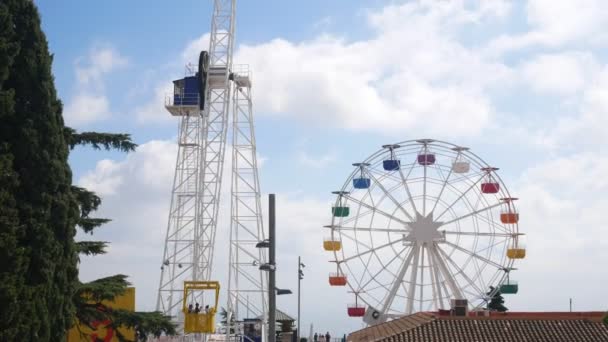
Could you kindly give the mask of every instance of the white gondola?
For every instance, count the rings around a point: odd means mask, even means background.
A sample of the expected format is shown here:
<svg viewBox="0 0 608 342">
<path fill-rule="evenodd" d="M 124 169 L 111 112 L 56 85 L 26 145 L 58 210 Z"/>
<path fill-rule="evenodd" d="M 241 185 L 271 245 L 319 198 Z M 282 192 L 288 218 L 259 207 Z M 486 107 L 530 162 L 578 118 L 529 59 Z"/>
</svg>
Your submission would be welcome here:
<svg viewBox="0 0 608 342">
<path fill-rule="evenodd" d="M 468 150 L 468 148 L 464 147 L 456 147 L 451 150 L 458 152 L 457 156 L 456 157 L 452 163 L 452 172 L 459 174 L 468 173 L 470 170 L 470 162 L 466 159 L 462 153 L 463 152 Z"/>
</svg>

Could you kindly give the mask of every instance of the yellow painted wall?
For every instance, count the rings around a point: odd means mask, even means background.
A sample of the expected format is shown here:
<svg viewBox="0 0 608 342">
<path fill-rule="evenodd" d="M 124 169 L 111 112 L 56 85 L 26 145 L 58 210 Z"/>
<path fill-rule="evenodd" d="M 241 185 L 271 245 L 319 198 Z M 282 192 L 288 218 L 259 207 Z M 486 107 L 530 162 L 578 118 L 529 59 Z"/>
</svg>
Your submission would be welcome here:
<svg viewBox="0 0 608 342">
<path fill-rule="evenodd" d="M 119 340 L 112 331 L 105 328 L 104 322 L 97 322 L 98 326 L 97 330 L 93 331 L 87 327 L 82 325 L 80 327 L 80 331 L 90 335 L 87 337 L 81 336 L 78 327 L 73 327 L 68 334 L 67 342 L 87 342 L 96 341 L 95 337 L 95 333 L 98 339 L 101 339 L 106 342 L 114 342 Z M 102 302 L 102 304 L 115 309 L 122 309 L 131 311 L 135 311 L 135 288 L 132 287 L 127 289 L 124 295 L 118 297 L 112 302 Z M 135 340 L 135 333 L 133 330 L 129 330 L 122 328 L 118 328 L 124 337 L 130 340 Z"/>
</svg>

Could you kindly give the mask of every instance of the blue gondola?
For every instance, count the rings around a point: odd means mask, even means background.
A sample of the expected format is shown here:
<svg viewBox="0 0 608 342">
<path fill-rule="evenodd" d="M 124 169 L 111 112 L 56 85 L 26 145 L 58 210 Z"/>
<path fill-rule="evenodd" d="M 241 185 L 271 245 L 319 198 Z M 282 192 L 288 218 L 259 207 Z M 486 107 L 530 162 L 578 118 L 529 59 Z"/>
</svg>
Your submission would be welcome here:
<svg viewBox="0 0 608 342">
<path fill-rule="evenodd" d="M 389 171 L 395 171 L 400 169 L 400 160 L 396 160 L 391 159 L 387 160 L 384 160 L 383 162 L 383 166 L 384 170 Z"/>
<path fill-rule="evenodd" d="M 370 183 L 371 183 L 369 178 L 354 178 L 353 180 L 353 184 L 354 188 L 359 189 L 367 189 L 370 187 Z"/>
</svg>

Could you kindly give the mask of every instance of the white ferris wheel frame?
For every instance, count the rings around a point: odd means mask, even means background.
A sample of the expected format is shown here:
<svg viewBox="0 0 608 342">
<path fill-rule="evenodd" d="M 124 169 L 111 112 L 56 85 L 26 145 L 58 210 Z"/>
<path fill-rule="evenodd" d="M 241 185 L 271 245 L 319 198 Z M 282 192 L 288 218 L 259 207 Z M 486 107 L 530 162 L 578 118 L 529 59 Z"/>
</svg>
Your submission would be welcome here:
<svg viewBox="0 0 608 342">
<path fill-rule="evenodd" d="M 446 142 L 428 139 L 403 141 L 394 145 L 387 145 L 356 166 L 338 193 L 334 206 L 350 206 L 349 217 L 332 217 L 329 239 L 339 241 L 342 247 L 332 252 L 338 273 L 348 277 L 348 286 L 362 302 L 386 316 L 398 316 L 411 313 L 449 308 L 450 299 L 467 299 L 470 310 L 482 307 L 509 278 L 510 272 L 514 270 L 514 260 L 507 257 L 507 249 L 520 243 L 522 235 L 517 224 L 503 224 L 493 212 L 508 207 L 510 211 L 517 212 L 508 189 L 494 168 L 468 149 Z M 480 183 L 489 176 L 501 187 L 497 194 L 481 194 Z M 452 164 L 456 159 L 470 162 L 470 171 L 463 173 L 452 172 Z M 382 170 L 382 162 L 387 159 L 399 159 L 401 164 L 397 171 Z M 430 165 L 421 165 L 416 158 L 420 153 L 432 153 L 438 158 Z M 359 176 L 367 177 L 371 183 L 368 189 L 354 189 L 353 180 Z M 372 226 L 376 216 L 385 217 L 389 226 Z M 388 242 L 375 244 L 373 236 L 387 235 Z M 456 199 L 446 203 L 443 199 L 450 190 Z M 392 203 L 392 212 L 383 211 L 384 203 Z M 372 216 L 369 226 L 363 225 L 364 216 Z M 477 191 L 477 203 L 471 203 L 471 195 Z M 392 257 L 379 254 L 392 249 Z M 384 194 L 375 199 L 372 190 Z M 463 221 L 475 225 L 465 227 Z M 393 222 L 403 226 L 394 228 Z M 458 184 L 467 185 L 458 189 Z M 384 281 L 379 279 L 384 273 Z M 393 280 L 386 283 L 386 278 Z M 401 236 L 394 239 L 390 236 Z"/>
</svg>

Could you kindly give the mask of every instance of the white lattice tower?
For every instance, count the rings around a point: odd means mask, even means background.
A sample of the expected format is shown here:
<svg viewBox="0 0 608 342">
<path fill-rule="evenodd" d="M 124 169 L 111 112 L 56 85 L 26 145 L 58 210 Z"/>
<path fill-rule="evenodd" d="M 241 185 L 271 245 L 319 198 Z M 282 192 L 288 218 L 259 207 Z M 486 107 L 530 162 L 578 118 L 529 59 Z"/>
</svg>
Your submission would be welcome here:
<svg viewBox="0 0 608 342">
<path fill-rule="evenodd" d="M 262 216 L 254 126 L 252 106 L 250 73 L 247 66 L 237 66 L 233 72 L 235 88 L 233 98 L 232 165 L 230 245 L 228 295 L 228 314 L 238 320 L 245 318 L 266 317 L 267 307 L 267 277 L 265 272 L 259 270 L 259 266 L 266 263 L 266 250 L 254 247 L 258 242 L 265 239 Z"/>
<path fill-rule="evenodd" d="M 183 285 L 184 280 L 210 280 L 213 258 L 213 251 L 217 221 L 225 148 L 231 86 L 229 78 L 229 72 L 232 60 L 235 0 L 215 0 L 213 13 L 210 42 L 210 62 L 205 107 L 203 111 L 198 110 L 198 103 L 192 106 L 169 102 L 166 108 L 174 115 L 181 116 L 182 126 L 178 143 L 178 156 L 173 191 L 157 305 L 157 309 L 176 318 L 180 323 Z M 187 99 L 189 94 L 183 94 Z M 185 137 L 184 131 L 189 132 Z"/>
<path fill-rule="evenodd" d="M 247 306 L 253 314 L 266 317 L 267 307 L 267 276 L 257 268 L 266 261 L 266 249 L 255 249 L 256 242 L 264 240 L 261 212 L 259 184 L 253 123 L 250 79 L 248 69 L 232 73 L 232 60 L 234 40 L 236 0 L 214 0 L 209 53 L 210 60 L 207 78 L 204 110 L 199 110 L 198 103 L 176 103 L 171 99 L 166 103 L 166 107 L 172 115 L 180 117 L 178 152 L 169 219 L 161 269 L 157 309 L 176 318 L 176 322 L 181 325 L 183 320 L 181 312 L 183 284 L 185 280 L 213 280 L 212 269 L 226 145 L 231 99 L 233 102 L 233 132 L 232 177 L 228 303 L 229 317 L 240 319 L 239 307 Z M 188 94 L 181 94 L 183 99 L 188 99 Z M 232 87 L 236 92 L 231 98 Z"/>
<path fill-rule="evenodd" d="M 169 101 L 166 106 L 172 114 L 179 117 L 178 136 L 178 149 L 166 238 L 161 268 L 161 273 L 157 303 L 158 310 L 176 317 L 180 323 L 182 318 L 179 313 L 182 303 L 183 281 L 192 278 L 195 267 L 195 233 L 198 228 L 197 209 L 200 198 L 198 189 L 199 183 L 199 169 L 201 149 L 201 130 L 203 122 L 201 112 L 197 106 L 172 106 L 173 102 Z M 187 69 L 186 77 L 190 73 Z"/>
<path fill-rule="evenodd" d="M 201 175 L 199 179 L 200 183 L 201 199 L 199 203 L 199 218 L 200 222 L 197 240 L 201 243 L 201 252 L 199 256 L 201 268 L 196 275 L 202 279 L 210 279 L 212 269 L 215 239 L 220 198 L 220 194 L 225 151 L 230 99 L 232 86 L 229 79 L 232 60 L 234 39 L 236 0 L 215 0 L 212 21 L 209 52 L 210 56 L 210 64 L 207 89 L 207 102 L 204 114 L 204 122 L 201 139 L 203 144 L 200 171 Z"/>
</svg>

